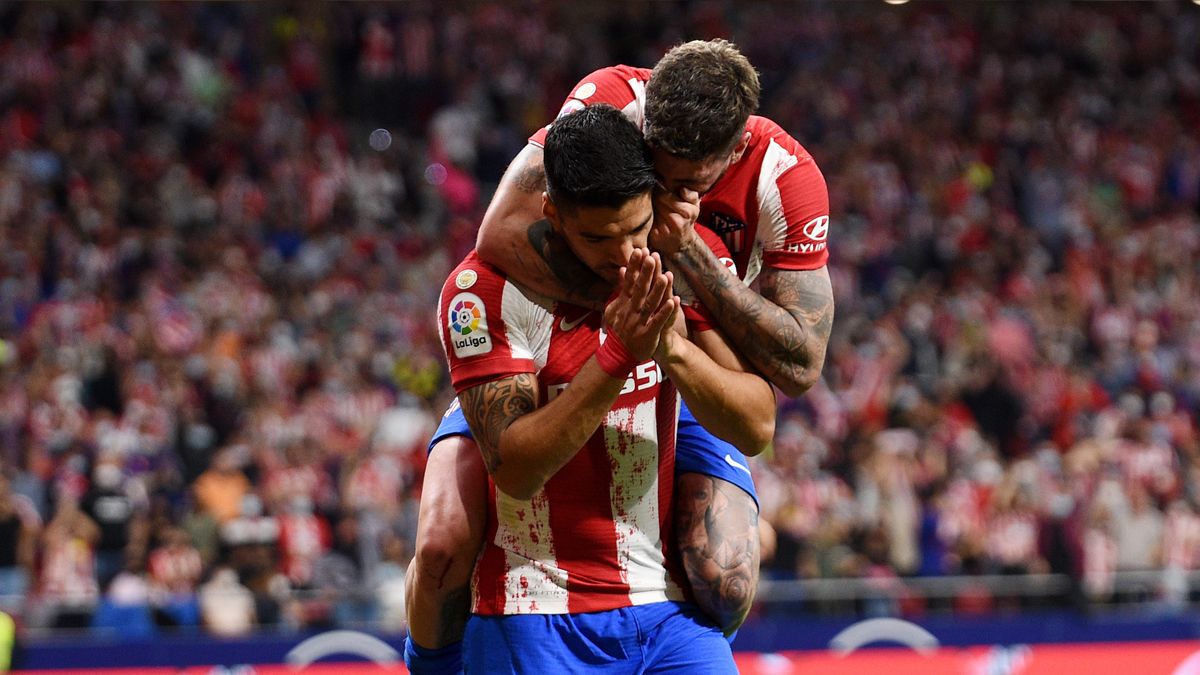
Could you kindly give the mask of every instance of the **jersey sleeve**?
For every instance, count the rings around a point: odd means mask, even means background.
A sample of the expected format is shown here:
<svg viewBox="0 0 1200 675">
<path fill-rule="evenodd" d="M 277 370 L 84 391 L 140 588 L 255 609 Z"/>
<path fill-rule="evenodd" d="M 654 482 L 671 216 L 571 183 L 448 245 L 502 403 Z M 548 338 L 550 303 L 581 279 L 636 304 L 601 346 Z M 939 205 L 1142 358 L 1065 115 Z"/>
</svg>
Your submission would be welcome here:
<svg viewBox="0 0 1200 675">
<path fill-rule="evenodd" d="M 716 324 L 715 320 L 707 308 L 703 306 L 695 296 L 693 291 L 688 287 L 685 292 L 688 297 L 684 298 L 684 293 L 679 293 L 684 300 L 683 311 L 689 327 L 693 331 L 703 331 L 715 329 Z M 697 233 L 718 259 L 736 278 L 737 270 L 736 264 L 721 237 L 708 228 L 701 225 L 696 225 Z M 687 284 L 681 277 L 677 277 L 676 283 Z"/>
<path fill-rule="evenodd" d="M 453 272 L 444 285 L 440 297 L 438 323 L 443 348 L 447 357 L 452 385 L 457 393 L 483 383 L 518 374 L 536 372 L 532 347 L 532 328 L 527 305 L 531 304 L 518 288 L 509 283 L 504 276 L 472 255 Z"/>
<path fill-rule="evenodd" d="M 622 111 L 641 129 L 643 125 L 645 93 L 645 83 L 650 71 L 623 66 L 611 66 L 592 72 L 577 83 L 561 107 L 556 118 L 596 103 L 605 103 Z M 535 132 L 529 139 L 529 143 L 543 148 L 549 124 Z"/>
<path fill-rule="evenodd" d="M 829 201 L 826 183 L 821 171 L 811 157 L 804 153 L 798 162 L 778 172 L 771 170 L 772 163 L 765 162 L 759 185 L 760 217 L 760 234 L 763 238 L 763 265 L 786 270 L 814 270 L 823 267 L 828 262 Z"/>
</svg>

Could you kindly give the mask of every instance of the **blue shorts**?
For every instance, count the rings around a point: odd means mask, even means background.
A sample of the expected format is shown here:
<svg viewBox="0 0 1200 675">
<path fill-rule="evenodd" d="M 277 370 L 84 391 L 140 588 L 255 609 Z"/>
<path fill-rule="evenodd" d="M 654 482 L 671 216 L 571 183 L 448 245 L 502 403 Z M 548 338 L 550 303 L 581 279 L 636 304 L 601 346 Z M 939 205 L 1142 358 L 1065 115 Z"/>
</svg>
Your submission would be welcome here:
<svg viewBox="0 0 1200 675">
<path fill-rule="evenodd" d="M 682 403 L 678 428 L 676 450 L 676 474 L 687 473 L 698 473 L 724 480 L 739 487 L 749 494 L 758 505 L 758 499 L 746 457 L 734 446 L 714 436 L 702 427 L 686 405 Z M 441 422 L 429 444 L 430 451 L 441 439 L 453 436 L 463 436 L 474 439 L 456 398 L 444 414 Z"/>
<path fill-rule="evenodd" d="M 690 673 L 737 674 L 730 645 L 696 607 L 688 603 L 663 602 L 652 604 L 584 614 L 550 615 L 471 616 L 467 623 L 463 643 L 463 673 L 599 673 L 604 675 Z"/>
</svg>

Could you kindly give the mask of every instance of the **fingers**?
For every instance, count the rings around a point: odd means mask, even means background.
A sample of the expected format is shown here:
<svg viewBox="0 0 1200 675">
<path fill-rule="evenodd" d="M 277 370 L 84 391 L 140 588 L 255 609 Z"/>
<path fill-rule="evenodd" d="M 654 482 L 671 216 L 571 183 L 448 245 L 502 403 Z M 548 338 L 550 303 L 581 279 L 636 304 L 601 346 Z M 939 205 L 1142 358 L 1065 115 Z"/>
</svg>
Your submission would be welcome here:
<svg viewBox="0 0 1200 675">
<path fill-rule="evenodd" d="M 644 297 L 654 279 L 647 271 L 647 251 L 640 248 L 633 250 L 626 266 L 626 274 L 623 280 L 622 290 L 625 296 L 632 299 Z"/>
<path fill-rule="evenodd" d="M 676 313 L 680 310 L 681 300 L 678 296 L 673 296 L 663 303 L 650 317 L 648 325 L 651 329 L 660 334 L 670 326 L 674 324 Z"/>
<path fill-rule="evenodd" d="M 658 254 L 654 253 L 652 257 L 655 261 L 654 281 L 646 297 L 643 313 L 648 316 L 655 310 L 659 308 L 672 292 L 672 285 L 673 277 L 668 273 L 661 273 L 661 262 Z"/>
</svg>

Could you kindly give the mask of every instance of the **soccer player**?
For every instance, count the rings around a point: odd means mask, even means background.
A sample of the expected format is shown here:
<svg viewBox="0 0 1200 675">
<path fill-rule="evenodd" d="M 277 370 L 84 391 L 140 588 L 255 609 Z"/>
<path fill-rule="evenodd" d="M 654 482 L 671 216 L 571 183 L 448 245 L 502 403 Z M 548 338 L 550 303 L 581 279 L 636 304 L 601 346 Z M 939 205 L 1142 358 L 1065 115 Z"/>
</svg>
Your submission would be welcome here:
<svg viewBox="0 0 1200 675">
<path fill-rule="evenodd" d="M 466 670 L 485 672 L 737 672 L 723 633 L 689 602 L 669 570 L 673 567 L 667 546 L 674 479 L 674 440 L 680 393 L 707 427 L 746 448 L 761 448 L 771 440 L 775 418 L 774 390 L 760 375 L 745 371 L 716 331 L 699 332 L 692 343 L 674 331 L 680 305 L 658 255 L 645 250 L 653 219 L 651 192 L 655 179 L 648 151 L 637 128 L 614 107 L 594 106 L 559 118 L 545 139 L 546 193 L 542 210 L 555 233 L 585 265 L 608 283 L 604 312 L 550 300 L 523 287 L 473 253 L 453 271 L 441 294 L 439 323 L 453 383 L 491 479 L 487 532 L 474 574 L 472 609 L 462 646 Z"/>
<path fill-rule="evenodd" d="M 828 198 L 823 176 L 806 150 L 772 121 L 751 114 L 758 104 L 759 79 L 748 61 L 728 41 L 689 41 L 669 51 L 652 70 L 616 65 L 585 76 L 562 107 L 564 113 L 600 102 L 616 106 L 645 131 L 662 187 L 655 195 L 657 220 L 651 242 L 710 310 L 736 350 L 789 396 L 804 393 L 819 377 L 833 318 L 833 298 L 827 269 Z M 737 627 L 750 607 L 758 573 L 757 504 L 744 454 L 701 429 L 685 407 L 681 414 L 677 450 L 676 535 L 696 601 L 729 632 Z M 478 484 L 483 471 L 460 414 L 452 409 L 435 435 L 422 498 L 421 522 L 408 597 L 411 634 L 419 644 L 451 651 L 461 632 L 465 587 L 482 537 L 482 497 L 465 489 Z M 544 185 L 543 130 L 533 136 L 508 169 L 484 219 L 478 243 L 479 254 L 525 284 L 549 296 L 587 305 L 602 282 L 582 264 L 574 264 L 544 223 L 534 224 Z M 707 233 L 698 223 L 714 228 L 729 246 L 735 265 L 697 247 L 695 236 Z M 741 280 L 726 272 L 734 266 Z"/>
</svg>

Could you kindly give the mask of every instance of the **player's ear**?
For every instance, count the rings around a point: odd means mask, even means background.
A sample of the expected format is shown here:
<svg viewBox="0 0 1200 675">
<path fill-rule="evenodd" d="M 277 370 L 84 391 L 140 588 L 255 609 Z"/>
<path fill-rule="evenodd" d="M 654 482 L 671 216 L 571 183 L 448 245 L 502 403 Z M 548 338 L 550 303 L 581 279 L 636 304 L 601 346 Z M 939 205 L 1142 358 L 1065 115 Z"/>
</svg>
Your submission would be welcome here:
<svg viewBox="0 0 1200 675">
<path fill-rule="evenodd" d="M 542 213 L 544 217 L 551 225 L 555 232 L 561 232 L 561 225 L 559 211 L 547 193 L 543 191 L 542 196 Z"/>
<path fill-rule="evenodd" d="M 735 146 L 732 155 L 731 162 L 735 162 L 739 161 L 746 150 L 752 134 L 747 129 L 742 135 L 738 142 Z"/>
</svg>

